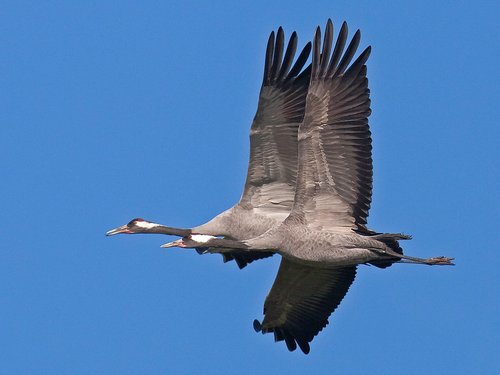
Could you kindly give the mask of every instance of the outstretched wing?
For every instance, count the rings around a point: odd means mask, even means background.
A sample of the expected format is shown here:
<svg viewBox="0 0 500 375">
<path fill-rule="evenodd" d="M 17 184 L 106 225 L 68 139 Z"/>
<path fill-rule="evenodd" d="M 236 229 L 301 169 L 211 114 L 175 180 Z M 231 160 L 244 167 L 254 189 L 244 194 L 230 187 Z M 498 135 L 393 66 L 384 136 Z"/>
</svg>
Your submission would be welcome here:
<svg viewBox="0 0 500 375">
<path fill-rule="evenodd" d="M 355 229 L 365 224 L 371 202 L 372 178 L 371 135 L 368 124 L 368 116 L 371 114 L 366 64 L 370 51 L 370 47 L 366 48 L 355 61 L 350 65 L 360 41 L 359 29 L 355 34 L 344 53 L 347 36 L 347 23 L 343 23 L 332 54 L 333 26 L 330 19 L 327 24 L 322 51 L 320 46 L 321 42 L 321 30 L 317 28 L 314 39 L 311 80 L 308 93 L 304 120 L 299 129 L 298 139 L 299 145 L 299 167 L 295 203 L 289 219 L 298 220 L 313 228 L 340 231 Z"/>
<path fill-rule="evenodd" d="M 293 204 L 297 167 L 297 137 L 299 125 L 303 119 L 308 86 L 310 79 L 310 66 L 303 70 L 311 50 L 311 45 L 309 41 L 294 62 L 298 39 L 295 31 L 291 36 L 285 52 L 284 47 L 284 34 L 281 26 L 277 32 L 275 41 L 275 33 L 271 32 L 267 46 L 263 81 L 260 93 L 257 111 L 250 130 L 250 157 L 246 181 L 241 199 L 237 206 L 248 211 L 258 220 L 257 214 L 263 216 L 259 219 L 265 218 L 284 220 L 290 212 Z M 246 225 L 244 235 L 237 232 L 242 218 L 230 214 L 222 213 L 207 223 L 192 229 L 199 233 L 228 234 L 239 239 L 252 237 L 261 234 L 262 225 L 252 228 Z M 272 256 L 272 252 L 235 252 L 226 252 L 223 256 L 225 262 L 235 260 L 239 267 L 243 268 L 254 260 Z M 237 229 L 228 231 L 228 225 Z M 206 249 L 200 249 L 201 254 Z"/>
<path fill-rule="evenodd" d="M 340 303 L 354 280 L 356 273 L 356 266 L 327 269 L 321 269 L 295 263 L 283 258 L 277 276 L 270 292 L 266 299 L 264 306 L 264 312 L 265 316 L 263 322 L 254 321 L 254 328 L 263 333 L 273 332 L 275 341 L 285 341 L 287 346 L 290 351 L 296 350 L 297 344 L 306 355 L 310 349 L 309 344 L 313 339 L 328 323 L 328 318 Z"/>
<path fill-rule="evenodd" d="M 291 35 L 286 51 L 284 51 L 284 34 L 281 26 L 276 33 L 276 42 L 273 31 L 269 37 L 266 54 L 263 83 L 260 94 L 258 108 L 250 132 L 250 158 L 245 186 L 240 202 L 240 206 L 247 209 L 254 209 L 255 213 L 271 217 L 286 217 L 292 208 L 297 169 L 297 138 L 298 128 L 303 119 L 307 92 L 310 76 L 310 67 L 303 69 L 311 51 L 311 42 L 307 43 L 293 65 L 297 44 L 297 36 L 295 32 Z"/>
</svg>

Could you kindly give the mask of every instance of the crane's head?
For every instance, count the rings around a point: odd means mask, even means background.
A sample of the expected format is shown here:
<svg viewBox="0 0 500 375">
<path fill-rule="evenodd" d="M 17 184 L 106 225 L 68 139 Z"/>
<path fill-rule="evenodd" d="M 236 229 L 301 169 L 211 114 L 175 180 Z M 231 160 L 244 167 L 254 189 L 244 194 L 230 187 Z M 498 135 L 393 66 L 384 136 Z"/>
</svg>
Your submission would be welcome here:
<svg viewBox="0 0 500 375">
<path fill-rule="evenodd" d="M 162 248 L 180 247 L 183 248 L 194 248 L 201 249 L 209 247 L 211 242 L 218 238 L 210 235 L 196 234 L 192 234 L 182 238 L 178 240 L 174 241 L 161 245 Z"/>
<path fill-rule="evenodd" d="M 128 223 L 124 225 L 111 230 L 106 232 L 106 236 L 110 236 L 123 233 L 126 234 L 145 233 L 149 233 L 155 228 L 159 227 L 160 224 L 155 223 L 145 220 L 141 218 L 135 218 Z"/>
</svg>

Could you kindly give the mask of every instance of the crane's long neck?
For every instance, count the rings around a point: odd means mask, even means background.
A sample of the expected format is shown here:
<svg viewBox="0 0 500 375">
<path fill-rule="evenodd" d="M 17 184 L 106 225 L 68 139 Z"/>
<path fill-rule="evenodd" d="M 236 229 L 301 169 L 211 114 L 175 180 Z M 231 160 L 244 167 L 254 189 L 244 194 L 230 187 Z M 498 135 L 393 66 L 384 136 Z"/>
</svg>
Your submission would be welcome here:
<svg viewBox="0 0 500 375">
<path fill-rule="evenodd" d="M 231 249 L 250 250 L 249 246 L 243 242 L 242 241 L 220 238 L 215 238 L 208 240 L 205 246 L 209 246 L 209 247 L 213 248 L 214 252 L 224 252 L 229 249 Z"/>
<path fill-rule="evenodd" d="M 138 233 L 151 233 L 168 235 L 172 235 L 182 237 L 188 236 L 192 233 L 192 229 L 179 228 L 175 228 L 162 225 L 158 225 L 148 228 L 144 228 L 143 231 L 137 232 Z"/>
<path fill-rule="evenodd" d="M 224 238 L 218 238 L 210 235 L 196 234 L 192 234 L 181 239 L 161 245 L 162 248 L 170 248 L 174 247 L 189 248 L 194 248 L 198 249 L 202 248 L 211 253 L 223 253 L 232 252 L 236 250 L 247 251 L 263 251 L 268 252 L 270 251 L 268 246 L 256 246 L 249 241 L 242 241 Z"/>
<path fill-rule="evenodd" d="M 106 236 L 112 236 L 118 234 L 124 233 L 129 234 L 138 234 L 151 233 L 158 234 L 171 235 L 183 237 L 188 236 L 192 233 L 191 229 L 178 228 L 168 227 L 157 223 L 145 221 L 141 219 L 135 219 L 129 223 L 106 232 Z"/>
<path fill-rule="evenodd" d="M 208 247 L 211 249 L 207 250 L 212 253 L 222 253 L 230 251 L 239 250 L 243 251 L 272 252 L 276 252 L 276 249 L 270 247 L 270 243 L 257 243 L 254 239 L 241 241 L 222 238 L 212 238 L 201 245 L 204 247 Z M 195 239 L 196 235 L 192 235 L 192 238 Z"/>
</svg>

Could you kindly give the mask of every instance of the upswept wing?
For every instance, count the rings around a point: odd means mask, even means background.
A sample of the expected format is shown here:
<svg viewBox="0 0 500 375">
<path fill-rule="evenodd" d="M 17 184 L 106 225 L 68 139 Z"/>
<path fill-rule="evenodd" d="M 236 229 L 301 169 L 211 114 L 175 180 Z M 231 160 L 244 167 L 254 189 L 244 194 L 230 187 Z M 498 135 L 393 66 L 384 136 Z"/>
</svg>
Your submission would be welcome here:
<svg viewBox="0 0 500 375">
<path fill-rule="evenodd" d="M 280 26 L 276 35 L 272 32 L 268 40 L 265 63 L 263 82 L 260 94 L 258 108 L 250 132 L 250 157 L 246 181 L 240 205 L 247 209 L 254 209 L 256 214 L 262 214 L 271 217 L 275 215 L 286 216 L 292 209 L 297 169 L 297 138 L 298 128 L 303 119 L 307 92 L 310 76 L 310 67 L 303 69 L 311 51 L 311 42 L 307 43 L 293 65 L 297 44 L 297 36 L 295 31 L 291 36 L 285 52 L 284 47 L 284 33 Z"/>
<path fill-rule="evenodd" d="M 291 36 L 285 52 L 284 47 L 284 32 L 280 26 L 276 35 L 272 32 L 268 40 L 265 60 L 264 75 L 256 114 L 250 130 L 250 157 L 246 181 L 239 206 L 271 218 L 284 218 L 292 209 L 297 169 L 297 135 L 299 125 L 303 119 L 308 86 L 310 79 L 310 66 L 303 70 L 311 50 L 311 42 L 307 43 L 294 63 L 298 40 L 295 31 Z M 224 262 L 235 260 L 240 270 L 255 260 L 272 256 L 274 252 L 240 252 L 236 251 L 223 254 Z"/>
<path fill-rule="evenodd" d="M 340 231 L 355 229 L 365 224 L 371 201 L 372 179 L 371 135 L 368 124 L 368 116 L 371 114 L 366 64 L 371 48 L 366 48 L 355 61 L 350 65 L 360 41 L 359 29 L 355 34 L 344 53 L 343 51 L 347 40 L 347 23 L 343 23 L 332 54 L 333 26 L 330 19 L 326 28 L 322 51 L 321 46 L 321 32 L 318 26 L 314 38 L 311 79 L 306 104 L 306 113 L 298 134 L 299 150 L 298 158 L 299 164 L 295 202 L 289 220 L 297 220 L 313 228 Z"/>
<path fill-rule="evenodd" d="M 322 51 L 320 28 L 315 31 L 311 80 L 307 97 L 305 115 L 298 134 L 298 172 L 294 206 L 287 220 L 301 223 L 310 227 L 335 231 L 354 230 L 364 231 L 371 200 L 372 178 L 371 137 L 367 119 L 370 113 L 370 104 L 365 62 L 370 54 L 370 48 L 365 49 L 356 60 L 350 65 L 359 43 L 361 33 L 357 31 L 345 52 L 343 52 L 347 39 L 347 24 L 343 24 L 332 53 L 333 35 L 333 26 L 330 19 L 327 24 Z M 254 322 L 255 329 L 264 333 L 273 332 L 277 341 L 285 340 L 289 350 L 295 350 L 298 345 L 305 354 L 309 352 L 309 343 L 328 323 L 328 318 L 344 297 L 355 278 L 356 266 L 325 269 L 298 264 L 283 257 L 278 274 L 264 305 L 264 319 L 262 323 Z"/>
<path fill-rule="evenodd" d="M 340 303 L 354 280 L 356 273 L 356 266 L 330 269 L 322 269 L 295 263 L 283 257 L 276 279 L 263 307 L 265 316 L 262 324 L 255 320 L 253 328 L 264 333 L 274 332 L 275 341 L 285 341 L 289 351 L 296 350 L 297 344 L 306 355 L 310 349 L 309 344 L 313 339 L 328 323 L 328 318 Z"/>
</svg>

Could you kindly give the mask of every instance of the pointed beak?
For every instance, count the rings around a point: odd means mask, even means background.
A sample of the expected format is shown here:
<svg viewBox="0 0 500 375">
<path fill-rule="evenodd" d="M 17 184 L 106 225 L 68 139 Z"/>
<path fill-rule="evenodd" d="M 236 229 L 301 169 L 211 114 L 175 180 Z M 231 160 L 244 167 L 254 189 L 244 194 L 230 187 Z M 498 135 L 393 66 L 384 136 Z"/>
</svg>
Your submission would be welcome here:
<svg viewBox="0 0 500 375">
<path fill-rule="evenodd" d="M 107 232 L 106 231 L 106 236 L 110 236 L 123 233 L 132 233 L 127 226 L 128 225 L 125 225 L 118 227 Z"/>
<path fill-rule="evenodd" d="M 183 244 L 183 240 L 181 239 L 167 243 L 164 244 L 159 247 L 163 248 L 180 247 L 184 247 Z"/>
</svg>

